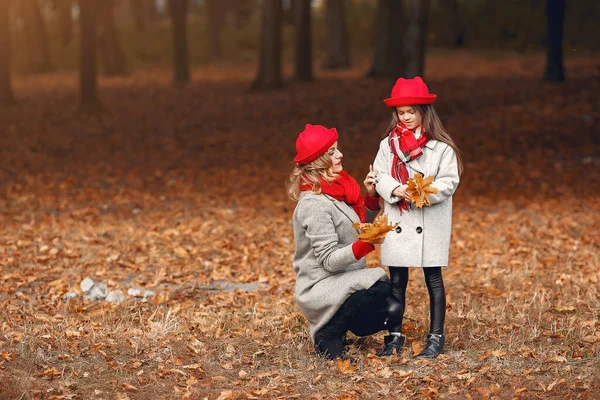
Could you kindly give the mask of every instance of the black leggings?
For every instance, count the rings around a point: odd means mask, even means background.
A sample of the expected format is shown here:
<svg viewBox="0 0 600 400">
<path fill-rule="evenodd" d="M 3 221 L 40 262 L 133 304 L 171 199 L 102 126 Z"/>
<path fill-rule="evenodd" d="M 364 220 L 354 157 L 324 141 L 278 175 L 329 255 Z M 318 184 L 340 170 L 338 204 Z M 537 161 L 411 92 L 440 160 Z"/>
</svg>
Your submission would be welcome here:
<svg viewBox="0 0 600 400">
<path fill-rule="evenodd" d="M 385 329 L 384 322 L 387 316 L 387 305 L 386 298 L 391 294 L 391 286 L 389 282 L 380 280 L 367 289 L 360 290 L 354 293 L 347 299 L 330 320 L 321 330 L 328 335 L 341 337 L 349 330 L 357 336 L 367 336 Z"/>
<path fill-rule="evenodd" d="M 423 267 L 425 281 L 428 289 L 430 300 L 430 333 L 437 334 L 443 334 L 444 328 L 446 303 L 446 299 L 441 267 Z M 400 302 L 402 306 L 402 315 L 404 315 L 406 291 L 409 275 L 409 268 L 405 267 L 389 267 L 392 289 L 392 293 Z M 390 332 L 401 332 L 402 322 L 402 317 L 400 321 L 389 329 Z"/>
</svg>

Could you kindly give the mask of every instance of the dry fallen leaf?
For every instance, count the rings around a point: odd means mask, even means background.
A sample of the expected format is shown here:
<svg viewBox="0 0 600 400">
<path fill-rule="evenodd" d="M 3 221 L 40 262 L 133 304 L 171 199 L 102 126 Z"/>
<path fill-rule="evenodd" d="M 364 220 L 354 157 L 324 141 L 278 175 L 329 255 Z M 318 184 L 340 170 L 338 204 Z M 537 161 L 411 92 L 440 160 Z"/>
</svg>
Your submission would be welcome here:
<svg viewBox="0 0 600 400">
<path fill-rule="evenodd" d="M 361 233 L 357 234 L 357 238 L 365 242 L 372 242 L 376 241 L 385 237 L 388 232 L 394 229 L 398 226 L 398 223 L 394 224 L 390 224 L 386 214 L 380 214 L 374 219 L 373 223 L 354 223 L 353 227 L 359 230 Z"/>
<path fill-rule="evenodd" d="M 423 349 L 419 342 L 415 341 L 414 340 L 411 344 L 411 347 L 413 351 L 413 354 L 419 354 Z"/>
<path fill-rule="evenodd" d="M 429 206 L 430 204 L 429 198 L 430 194 L 438 193 L 438 190 L 435 188 L 430 186 L 433 181 L 434 177 L 429 175 L 427 178 L 423 178 L 423 174 L 418 173 L 413 177 L 408 179 L 407 183 L 408 187 L 406 190 L 410 197 L 411 202 L 414 202 L 417 208 L 421 208 L 424 206 Z"/>
<path fill-rule="evenodd" d="M 339 371 L 343 374 L 352 374 L 354 373 L 359 369 L 355 366 L 351 365 L 351 364 L 350 360 L 343 360 L 338 358 L 337 360 L 337 364 Z"/>
</svg>

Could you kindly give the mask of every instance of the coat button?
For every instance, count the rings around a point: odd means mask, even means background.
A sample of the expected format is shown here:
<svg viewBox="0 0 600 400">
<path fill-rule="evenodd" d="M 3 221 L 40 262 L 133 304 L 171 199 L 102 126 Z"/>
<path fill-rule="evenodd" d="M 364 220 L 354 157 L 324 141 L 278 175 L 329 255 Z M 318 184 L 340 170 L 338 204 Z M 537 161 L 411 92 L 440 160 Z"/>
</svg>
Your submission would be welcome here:
<svg viewBox="0 0 600 400">
<path fill-rule="evenodd" d="M 418 234 L 422 233 L 422 229 L 423 231 L 422 227 L 418 227 L 417 226 L 416 231 Z"/>
<path fill-rule="evenodd" d="M 399 226 L 398 225 L 395 229 L 394 228 L 395 232 L 399 234 L 400 233 L 402 232 L 402 228 Z"/>
</svg>

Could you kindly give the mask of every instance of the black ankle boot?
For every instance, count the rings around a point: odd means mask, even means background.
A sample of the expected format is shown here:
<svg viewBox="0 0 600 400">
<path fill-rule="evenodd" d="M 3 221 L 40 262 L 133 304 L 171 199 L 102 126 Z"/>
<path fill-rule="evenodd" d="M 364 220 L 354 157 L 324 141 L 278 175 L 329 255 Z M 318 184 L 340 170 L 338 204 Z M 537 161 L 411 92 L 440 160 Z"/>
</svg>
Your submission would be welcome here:
<svg viewBox="0 0 600 400">
<path fill-rule="evenodd" d="M 398 335 L 388 335 L 384 337 L 384 347 L 382 351 L 376 355 L 380 357 L 387 357 L 391 356 L 395 353 L 400 353 L 402 347 L 405 341 L 405 337 Z"/>
<path fill-rule="evenodd" d="M 437 358 L 439 354 L 443 353 L 444 349 L 445 336 L 438 334 L 428 334 L 427 339 L 427 344 L 425 348 L 421 353 L 416 356 L 418 358 Z"/>
<path fill-rule="evenodd" d="M 343 354 L 344 344 L 342 336 L 337 335 L 329 334 L 326 329 L 322 329 L 315 334 L 315 350 L 327 358 L 332 360 L 338 358 L 342 357 Z"/>
</svg>

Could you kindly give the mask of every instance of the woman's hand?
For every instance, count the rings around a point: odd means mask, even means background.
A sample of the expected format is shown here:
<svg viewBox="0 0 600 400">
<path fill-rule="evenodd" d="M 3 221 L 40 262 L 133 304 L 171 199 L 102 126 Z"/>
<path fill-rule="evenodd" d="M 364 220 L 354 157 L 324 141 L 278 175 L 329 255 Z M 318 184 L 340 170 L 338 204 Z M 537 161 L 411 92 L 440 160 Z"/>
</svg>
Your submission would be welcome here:
<svg viewBox="0 0 600 400">
<path fill-rule="evenodd" d="M 372 197 L 376 197 L 377 196 L 376 187 L 376 175 L 377 175 L 375 171 L 374 172 L 371 164 L 369 167 L 370 170 L 365 179 L 363 182 L 368 194 Z"/>
<path fill-rule="evenodd" d="M 410 197 L 406 191 L 407 187 L 409 186 L 405 184 L 395 188 L 391 194 L 399 198 L 406 200 L 410 202 Z"/>
</svg>

